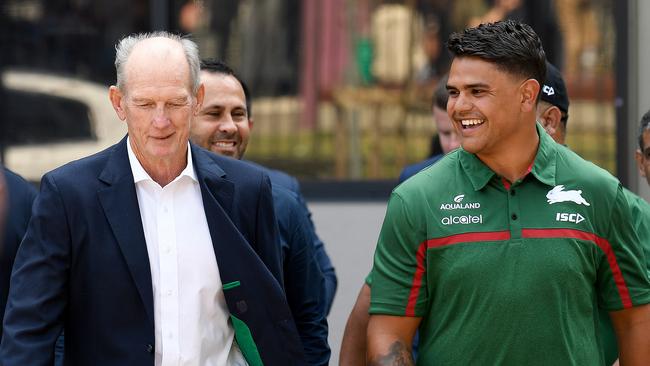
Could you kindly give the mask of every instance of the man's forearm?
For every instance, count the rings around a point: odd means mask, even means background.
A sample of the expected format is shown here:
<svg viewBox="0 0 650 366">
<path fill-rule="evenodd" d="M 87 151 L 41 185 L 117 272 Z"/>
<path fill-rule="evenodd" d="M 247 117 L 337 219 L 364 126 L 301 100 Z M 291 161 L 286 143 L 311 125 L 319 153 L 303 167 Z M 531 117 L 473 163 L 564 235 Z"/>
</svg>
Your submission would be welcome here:
<svg viewBox="0 0 650 366">
<path fill-rule="evenodd" d="M 368 312 L 370 304 L 370 287 L 364 283 L 360 291 L 356 302 L 348 319 L 341 344 L 341 348 L 339 362 L 339 366 L 366 366 L 367 339 L 366 335 L 369 318 Z"/>
<path fill-rule="evenodd" d="M 411 344 L 413 337 L 417 330 L 422 318 L 418 317 L 408 317 L 374 314 L 370 316 L 367 333 L 368 339 L 368 352 L 367 357 L 369 365 L 377 366 L 382 365 L 402 366 L 413 365 L 414 363 L 411 353 Z"/>
<path fill-rule="evenodd" d="M 643 366 L 650 365 L 650 304 L 647 304 L 609 313 L 615 328 L 618 341 L 619 355 L 619 361 L 621 366 Z"/>
<path fill-rule="evenodd" d="M 370 359 L 368 365 L 373 366 L 410 366 L 414 365 L 414 360 L 413 360 L 410 348 L 404 342 L 400 341 L 396 341 L 391 344 L 387 352 L 385 353 L 381 353 L 380 355 Z"/>
<path fill-rule="evenodd" d="M 650 338 L 648 338 L 649 332 L 645 329 L 642 330 L 640 326 L 639 329 L 631 329 L 619 344 L 619 361 L 621 366 L 644 366 L 650 364 Z M 645 324 L 645 328 L 650 328 L 650 323 Z"/>
</svg>

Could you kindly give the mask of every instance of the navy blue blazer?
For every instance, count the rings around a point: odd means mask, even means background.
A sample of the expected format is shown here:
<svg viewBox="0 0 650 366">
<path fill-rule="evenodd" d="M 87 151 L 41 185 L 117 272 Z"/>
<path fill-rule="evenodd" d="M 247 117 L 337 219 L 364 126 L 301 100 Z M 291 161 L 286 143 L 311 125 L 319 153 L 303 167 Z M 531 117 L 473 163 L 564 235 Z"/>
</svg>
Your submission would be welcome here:
<svg viewBox="0 0 650 366">
<path fill-rule="evenodd" d="M 271 169 L 255 163 L 249 162 L 264 171 L 269 177 L 273 187 L 282 187 L 292 192 L 296 197 L 300 205 L 303 212 L 308 218 L 314 250 L 315 256 L 325 280 L 324 286 L 322 289 L 322 298 L 325 314 L 328 315 L 331 309 L 337 288 L 337 279 L 334 267 L 326 251 L 323 243 L 316 233 L 315 226 L 311 218 L 311 213 L 307 207 L 306 202 L 300 191 L 300 186 L 297 180 L 293 177 L 279 170 Z"/>
<path fill-rule="evenodd" d="M 279 227 L 282 250 L 285 287 L 286 296 L 303 345 L 307 364 L 314 366 L 325 366 L 329 365 L 330 351 L 328 343 L 328 328 L 322 290 L 325 285 L 325 280 L 315 256 L 315 251 L 310 223 L 294 193 L 282 187 L 273 185 L 272 189 L 275 212 Z"/>
<path fill-rule="evenodd" d="M 31 216 L 33 202 L 37 194 L 35 187 L 21 177 L 4 167 L 4 174 L 8 195 L 8 208 L 0 253 L 0 325 L 4 316 L 4 311 L 7 300 L 11 271 L 18 248 L 26 231 L 28 222 Z"/>
<path fill-rule="evenodd" d="M 154 329 L 152 285 L 150 268 L 134 182 L 128 159 L 125 140 L 95 155 L 70 163 L 47 174 L 43 178 L 26 236 L 19 249 L 14 266 L 4 325 L 4 336 L 0 349 L 1 365 L 52 365 L 55 339 L 65 328 L 65 365 L 154 365 Z M 227 303 L 239 346 L 250 365 L 302 365 L 304 361 L 300 340 L 281 286 L 280 251 L 269 180 L 264 173 L 241 162 L 218 156 L 191 145 L 194 165 L 200 185 L 204 207 Z"/>
</svg>

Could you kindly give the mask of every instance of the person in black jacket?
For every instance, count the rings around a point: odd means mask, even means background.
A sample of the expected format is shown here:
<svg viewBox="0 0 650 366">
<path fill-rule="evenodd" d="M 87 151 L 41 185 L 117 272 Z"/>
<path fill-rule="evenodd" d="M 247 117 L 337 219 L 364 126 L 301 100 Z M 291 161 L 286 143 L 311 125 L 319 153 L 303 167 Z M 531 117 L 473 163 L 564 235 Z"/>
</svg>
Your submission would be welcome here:
<svg viewBox="0 0 650 366">
<path fill-rule="evenodd" d="M 6 305 L 9 288 L 9 283 L 14 260 L 19 246 L 25 234 L 29 220 L 31 216 L 33 202 L 37 195 L 35 187 L 18 175 L 6 168 L 3 168 L 5 185 L 6 212 L 4 224 L 4 232 L 2 238 L 2 244 L 0 252 L 0 330 L 4 314 L 4 310 Z"/>
</svg>

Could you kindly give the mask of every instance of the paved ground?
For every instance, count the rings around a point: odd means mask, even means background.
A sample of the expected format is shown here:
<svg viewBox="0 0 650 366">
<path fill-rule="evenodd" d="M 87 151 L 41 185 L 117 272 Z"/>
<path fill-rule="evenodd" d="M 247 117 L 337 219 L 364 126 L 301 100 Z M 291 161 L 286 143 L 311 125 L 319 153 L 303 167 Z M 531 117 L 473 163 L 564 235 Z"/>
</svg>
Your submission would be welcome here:
<svg viewBox="0 0 650 366">
<path fill-rule="evenodd" d="M 325 203 L 312 201 L 309 205 L 319 235 L 324 242 L 337 272 L 338 280 L 338 289 L 329 318 L 329 340 L 332 351 L 331 365 L 338 365 L 339 351 L 345 325 L 350 311 L 355 301 L 361 285 L 371 266 L 374 250 L 386 207 L 386 202 L 371 203 L 367 202 L 331 202 Z"/>
</svg>

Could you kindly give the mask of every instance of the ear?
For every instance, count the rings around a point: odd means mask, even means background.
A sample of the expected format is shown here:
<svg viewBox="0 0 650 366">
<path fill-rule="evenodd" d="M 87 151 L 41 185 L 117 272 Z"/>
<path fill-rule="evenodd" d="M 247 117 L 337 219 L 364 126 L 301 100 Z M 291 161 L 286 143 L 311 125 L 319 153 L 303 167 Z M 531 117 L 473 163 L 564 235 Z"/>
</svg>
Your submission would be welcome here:
<svg viewBox="0 0 650 366">
<path fill-rule="evenodd" d="M 205 89 L 204 84 L 201 83 L 197 91 L 196 98 L 196 104 L 194 112 L 194 116 L 198 115 L 203 103 L 205 94 Z"/>
<path fill-rule="evenodd" d="M 254 125 L 254 121 L 253 118 L 248 118 L 249 129 L 252 130 Z"/>
<path fill-rule="evenodd" d="M 540 90 L 540 84 L 534 79 L 528 79 L 521 84 L 520 89 L 521 103 L 521 107 L 523 112 L 534 112 L 536 109 L 537 100 L 537 96 Z"/>
<path fill-rule="evenodd" d="M 121 91 L 115 86 L 111 86 L 109 89 L 109 98 L 113 107 L 121 121 L 122 120 L 123 122 L 126 118 L 126 114 L 124 109 L 122 105 L 123 95 Z"/>
<path fill-rule="evenodd" d="M 542 124 L 545 129 L 551 136 L 555 137 L 561 127 L 560 125 L 561 123 L 562 114 L 558 107 L 554 106 L 549 106 L 540 117 Z"/>
<path fill-rule="evenodd" d="M 635 158 L 639 172 L 642 177 L 646 177 L 644 166 L 643 167 L 644 159 L 642 153 L 638 148 L 635 152 Z"/>
</svg>

